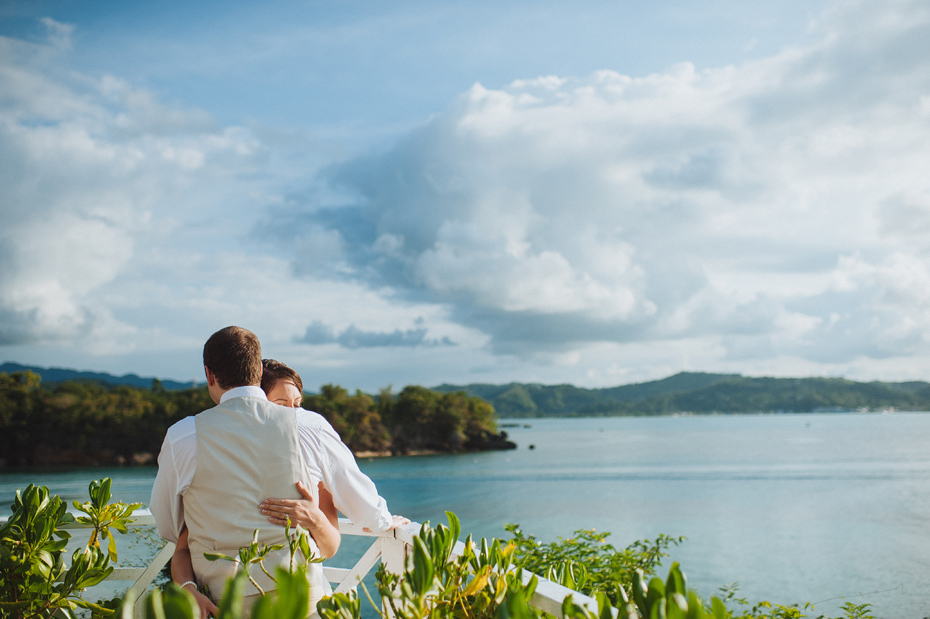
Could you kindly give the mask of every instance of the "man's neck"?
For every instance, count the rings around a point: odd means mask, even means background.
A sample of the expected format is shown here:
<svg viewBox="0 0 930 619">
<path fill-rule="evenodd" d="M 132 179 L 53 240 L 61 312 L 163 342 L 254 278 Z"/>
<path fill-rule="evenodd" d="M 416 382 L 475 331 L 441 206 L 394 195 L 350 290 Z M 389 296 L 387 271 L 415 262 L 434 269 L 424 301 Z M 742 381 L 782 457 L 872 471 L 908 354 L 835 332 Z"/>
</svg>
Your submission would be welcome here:
<svg viewBox="0 0 930 619">
<path fill-rule="evenodd" d="M 266 400 L 265 394 L 259 386 L 246 385 L 248 386 L 242 386 L 234 387 L 224 391 L 220 396 L 219 403 L 222 403 L 230 399 L 240 397 L 258 397 Z"/>
</svg>

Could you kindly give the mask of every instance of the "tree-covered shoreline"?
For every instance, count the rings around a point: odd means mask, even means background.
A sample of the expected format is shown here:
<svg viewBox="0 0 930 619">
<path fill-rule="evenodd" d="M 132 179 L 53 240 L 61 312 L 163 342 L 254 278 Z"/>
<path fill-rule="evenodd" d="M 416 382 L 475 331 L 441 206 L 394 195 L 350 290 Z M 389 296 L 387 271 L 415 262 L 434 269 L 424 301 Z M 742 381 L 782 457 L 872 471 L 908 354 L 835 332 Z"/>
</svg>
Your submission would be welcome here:
<svg viewBox="0 0 930 619">
<path fill-rule="evenodd" d="M 586 389 L 567 384 L 553 385 L 514 383 L 503 385 L 482 384 L 442 385 L 434 389 L 444 392 L 462 391 L 489 401 L 502 418 L 622 416 L 642 416 L 680 414 L 716 414 L 843 412 L 861 412 L 895 410 L 930 411 L 930 383 L 922 381 L 897 382 L 860 382 L 839 378 L 793 378 L 747 377 L 736 374 L 721 374 L 685 372 L 660 380 L 600 389 Z"/>
<path fill-rule="evenodd" d="M 169 391 L 156 379 L 150 388 L 107 385 L 91 381 L 67 381 L 44 387 L 40 375 L 27 371 L 0 374 L 0 467 L 153 465 L 169 425 L 214 406 L 205 386 Z M 430 452 L 462 452 L 516 447 L 497 431 L 495 409 L 482 399 L 459 392 L 440 393 L 418 386 L 408 386 L 396 395 L 386 388 L 376 398 L 358 391 L 352 396 L 340 386 L 324 385 L 319 394 L 304 397 L 304 407 L 321 413 L 333 426 L 354 453 L 390 455 Z"/>
</svg>

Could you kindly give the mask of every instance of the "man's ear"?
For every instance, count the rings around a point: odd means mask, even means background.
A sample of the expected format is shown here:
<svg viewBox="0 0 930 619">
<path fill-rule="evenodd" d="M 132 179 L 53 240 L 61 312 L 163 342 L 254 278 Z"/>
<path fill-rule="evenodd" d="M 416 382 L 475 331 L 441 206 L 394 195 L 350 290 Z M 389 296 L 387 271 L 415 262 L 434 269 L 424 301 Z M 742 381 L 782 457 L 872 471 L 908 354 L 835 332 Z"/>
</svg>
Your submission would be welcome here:
<svg viewBox="0 0 930 619">
<path fill-rule="evenodd" d="M 208 387 L 212 387 L 216 384 L 216 380 L 214 375 L 208 366 L 204 366 L 207 382 Z"/>
</svg>

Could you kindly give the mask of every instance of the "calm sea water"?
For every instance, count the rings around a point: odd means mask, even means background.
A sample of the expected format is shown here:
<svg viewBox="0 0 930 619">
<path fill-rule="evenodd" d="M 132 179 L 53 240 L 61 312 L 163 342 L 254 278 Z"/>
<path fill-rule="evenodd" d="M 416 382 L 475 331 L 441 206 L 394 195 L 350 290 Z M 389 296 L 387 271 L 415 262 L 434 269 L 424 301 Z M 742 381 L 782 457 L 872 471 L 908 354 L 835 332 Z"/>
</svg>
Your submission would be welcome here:
<svg viewBox="0 0 930 619">
<path fill-rule="evenodd" d="M 465 531 L 484 537 L 507 537 L 503 524 L 512 521 L 541 540 L 549 541 L 582 528 L 611 532 L 610 542 L 619 547 L 664 533 L 689 538 L 665 561 L 679 560 L 692 585 L 707 596 L 728 583 L 738 582 L 741 594 L 753 602 L 765 599 L 780 603 L 814 602 L 817 613 L 833 613 L 845 601 L 872 603 L 875 614 L 887 618 L 930 617 L 930 425 L 930 414 L 846 414 L 522 420 L 507 430 L 520 447 L 515 451 L 449 456 L 429 456 L 365 460 L 359 463 L 376 483 L 392 510 L 418 521 L 444 522 L 446 509 L 459 515 Z M 90 479 L 112 476 L 115 498 L 147 502 L 155 470 L 151 469 L 99 469 L 66 472 L 42 471 L 0 474 L 0 497 L 12 497 L 14 490 L 30 482 L 41 483 L 62 496 L 84 500 Z M 3 498 L 2 513 L 8 513 L 8 501 Z"/>
</svg>

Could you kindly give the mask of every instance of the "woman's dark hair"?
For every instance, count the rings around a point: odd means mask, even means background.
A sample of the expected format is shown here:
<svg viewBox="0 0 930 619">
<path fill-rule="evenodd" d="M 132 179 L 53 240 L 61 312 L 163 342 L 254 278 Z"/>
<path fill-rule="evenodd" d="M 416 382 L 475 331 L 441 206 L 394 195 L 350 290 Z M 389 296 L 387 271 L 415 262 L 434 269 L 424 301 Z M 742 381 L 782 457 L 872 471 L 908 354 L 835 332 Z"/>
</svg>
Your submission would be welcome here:
<svg viewBox="0 0 930 619">
<path fill-rule="evenodd" d="M 261 379 L 261 387 L 267 395 L 279 380 L 289 380 L 295 385 L 300 393 L 303 393 L 303 383 L 298 373 L 286 365 L 276 360 L 270 359 L 262 359 L 262 365 L 263 371 Z"/>
</svg>

